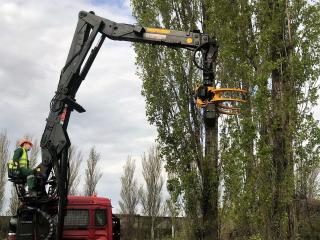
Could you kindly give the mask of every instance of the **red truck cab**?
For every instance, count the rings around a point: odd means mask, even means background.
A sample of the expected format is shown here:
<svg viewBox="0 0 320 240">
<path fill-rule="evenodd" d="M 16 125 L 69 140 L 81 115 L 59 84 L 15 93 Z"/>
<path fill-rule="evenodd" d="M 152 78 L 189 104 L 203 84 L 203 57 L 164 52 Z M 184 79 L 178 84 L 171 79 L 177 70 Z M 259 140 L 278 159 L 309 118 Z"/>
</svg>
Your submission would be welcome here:
<svg viewBox="0 0 320 240">
<path fill-rule="evenodd" d="M 91 196 L 69 196 L 64 221 L 63 240 L 120 240 L 120 221 L 116 216 L 112 214 L 112 208 L 110 199 L 101 197 Z M 42 215 L 37 213 L 35 210 L 22 209 L 18 217 L 13 217 L 11 222 L 12 222 L 8 236 L 8 239 L 13 240 L 35 240 L 39 239 L 48 232 L 47 227 L 47 221 L 43 220 Z M 53 235 L 50 239 L 55 239 Z M 55 209 L 55 207 L 50 209 Z"/>
<path fill-rule="evenodd" d="M 101 240 L 112 240 L 112 221 L 112 211 L 111 202 L 109 199 L 100 197 L 70 196 L 69 195 L 67 208 L 64 225 L 63 238 L 67 240 L 76 239 Z"/>
</svg>

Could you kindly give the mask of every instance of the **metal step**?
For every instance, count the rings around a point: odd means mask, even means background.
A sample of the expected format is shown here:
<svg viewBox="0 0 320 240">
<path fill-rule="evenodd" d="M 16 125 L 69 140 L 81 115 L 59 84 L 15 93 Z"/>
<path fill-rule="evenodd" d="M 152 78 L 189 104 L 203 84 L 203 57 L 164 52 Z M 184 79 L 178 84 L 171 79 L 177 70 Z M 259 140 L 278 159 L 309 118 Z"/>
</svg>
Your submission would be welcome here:
<svg viewBox="0 0 320 240">
<path fill-rule="evenodd" d="M 28 234 L 30 233 L 26 234 L 19 234 L 15 237 L 18 237 L 15 239 L 20 240 L 20 239 L 23 240 L 33 240 L 34 238 L 33 239 L 33 234 Z"/>
<path fill-rule="evenodd" d="M 20 221 L 21 224 L 33 224 L 33 221 Z"/>
<path fill-rule="evenodd" d="M 26 233 L 24 234 L 19 234 L 19 236 L 31 236 L 32 238 L 33 234 L 31 233 Z"/>
</svg>

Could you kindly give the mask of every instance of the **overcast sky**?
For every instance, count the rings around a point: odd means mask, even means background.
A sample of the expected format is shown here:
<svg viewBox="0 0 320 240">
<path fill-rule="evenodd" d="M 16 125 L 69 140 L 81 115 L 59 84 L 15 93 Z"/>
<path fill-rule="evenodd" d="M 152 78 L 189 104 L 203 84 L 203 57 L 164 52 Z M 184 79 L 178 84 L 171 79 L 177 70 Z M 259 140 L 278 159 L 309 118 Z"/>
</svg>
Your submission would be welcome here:
<svg viewBox="0 0 320 240">
<path fill-rule="evenodd" d="M 45 124 L 45 120 L 49 112 L 49 103 L 56 89 L 61 69 L 64 65 L 77 21 L 79 10 L 93 11 L 98 15 L 117 22 L 136 23 L 131 13 L 129 0 L 63 0 L 0 0 L 0 12 L 2 19 L 0 26 L 1 35 L 0 42 L 0 83 L 1 89 L 0 108 L 1 112 L 0 129 L 6 129 L 12 144 L 19 138 L 26 133 L 40 140 Z M 101 154 L 100 169 L 104 174 L 97 187 L 99 195 L 111 198 L 114 206 L 118 207 L 120 184 L 120 177 L 122 173 L 122 167 L 129 154 L 138 161 L 138 171 L 140 171 L 140 155 L 147 150 L 153 144 L 156 137 L 156 129 L 149 125 L 145 116 L 145 104 L 141 93 L 141 82 L 136 75 L 135 57 L 133 49 L 130 43 L 113 41 L 106 39 L 86 79 L 81 86 L 76 97 L 78 102 L 88 111 L 81 114 L 73 111 L 68 130 L 72 143 L 81 148 L 86 160 L 90 148 L 94 145 Z"/>
</svg>

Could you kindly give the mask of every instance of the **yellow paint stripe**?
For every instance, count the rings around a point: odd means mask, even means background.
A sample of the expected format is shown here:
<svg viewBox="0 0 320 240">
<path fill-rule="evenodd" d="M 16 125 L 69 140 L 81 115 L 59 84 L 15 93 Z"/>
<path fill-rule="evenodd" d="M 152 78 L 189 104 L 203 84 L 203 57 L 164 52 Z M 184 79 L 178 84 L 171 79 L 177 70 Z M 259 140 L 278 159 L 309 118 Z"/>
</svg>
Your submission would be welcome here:
<svg viewBox="0 0 320 240">
<path fill-rule="evenodd" d="M 165 34 L 169 34 L 170 32 L 171 31 L 167 29 L 153 28 L 146 28 L 146 32 L 151 33 Z"/>
</svg>

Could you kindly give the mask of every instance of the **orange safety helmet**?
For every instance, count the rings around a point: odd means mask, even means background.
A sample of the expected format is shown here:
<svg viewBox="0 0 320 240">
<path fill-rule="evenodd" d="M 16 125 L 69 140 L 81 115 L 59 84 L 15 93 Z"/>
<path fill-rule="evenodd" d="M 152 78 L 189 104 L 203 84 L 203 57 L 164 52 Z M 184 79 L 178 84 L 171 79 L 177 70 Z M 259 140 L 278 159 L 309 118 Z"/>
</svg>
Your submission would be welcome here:
<svg viewBox="0 0 320 240">
<path fill-rule="evenodd" d="M 19 146 L 21 146 L 21 147 L 26 143 L 30 144 L 32 148 L 33 145 L 31 141 L 31 140 L 25 138 L 23 139 L 19 142 Z"/>
</svg>

